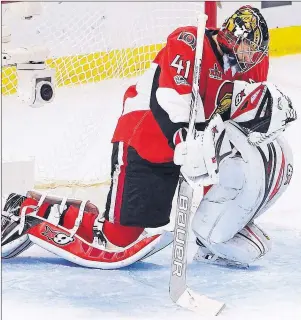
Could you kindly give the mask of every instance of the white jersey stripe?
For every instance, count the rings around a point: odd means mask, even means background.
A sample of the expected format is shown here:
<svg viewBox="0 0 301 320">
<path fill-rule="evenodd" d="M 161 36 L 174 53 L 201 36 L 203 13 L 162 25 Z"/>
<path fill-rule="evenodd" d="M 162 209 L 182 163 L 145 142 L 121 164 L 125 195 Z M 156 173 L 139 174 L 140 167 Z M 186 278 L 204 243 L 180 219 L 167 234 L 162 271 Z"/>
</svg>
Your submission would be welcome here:
<svg viewBox="0 0 301 320">
<path fill-rule="evenodd" d="M 118 145 L 118 165 L 117 163 L 113 174 L 113 175 L 111 200 L 109 214 L 109 221 L 113 223 L 114 223 L 114 217 L 116 198 L 118 188 L 119 180 L 119 176 L 121 171 L 120 167 L 124 164 L 123 161 L 123 156 L 124 144 L 123 142 L 119 142 Z"/>
</svg>

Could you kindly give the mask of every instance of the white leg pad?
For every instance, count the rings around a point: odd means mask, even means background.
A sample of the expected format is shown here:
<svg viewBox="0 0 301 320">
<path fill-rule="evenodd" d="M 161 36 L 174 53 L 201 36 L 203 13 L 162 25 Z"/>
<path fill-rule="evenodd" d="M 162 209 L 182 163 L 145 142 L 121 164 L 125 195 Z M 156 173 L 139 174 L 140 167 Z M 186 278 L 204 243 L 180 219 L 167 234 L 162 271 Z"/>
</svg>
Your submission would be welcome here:
<svg viewBox="0 0 301 320">
<path fill-rule="evenodd" d="M 251 146 L 248 142 L 245 134 L 232 124 L 227 125 L 227 133 L 230 139 L 240 153 L 239 155 L 227 158 L 220 165 L 220 174 L 219 184 L 213 186 L 204 197 L 200 203 L 192 221 L 192 228 L 197 237 L 204 240 L 209 244 L 213 244 L 224 243 L 232 238 L 250 222 L 266 211 L 281 195 L 288 187 L 293 171 L 293 162 L 291 151 L 285 140 L 280 137 L 268 145 L 264 145 L 259 148 Z"/>
<path fill-rule="evenodd" d="M 214 185 L 204 197 L 197 210 L 192 221 L 192 228 L 197 237 L 204 239 L 208 243 L 221 243 L 229 240 L 250 221 L 261 201 L 264 194 L 264 189 L 265 185 L 264 174 L 261 158 L 257 151 L 254 147 L 249 156 L 254 155 L 251 161 L 246 162 L 240 157 L 228 158 L 220 166 L 220 180 L 218 185 Z M 254 170 L 255 165 L 258 169 Z"/>
</svg>

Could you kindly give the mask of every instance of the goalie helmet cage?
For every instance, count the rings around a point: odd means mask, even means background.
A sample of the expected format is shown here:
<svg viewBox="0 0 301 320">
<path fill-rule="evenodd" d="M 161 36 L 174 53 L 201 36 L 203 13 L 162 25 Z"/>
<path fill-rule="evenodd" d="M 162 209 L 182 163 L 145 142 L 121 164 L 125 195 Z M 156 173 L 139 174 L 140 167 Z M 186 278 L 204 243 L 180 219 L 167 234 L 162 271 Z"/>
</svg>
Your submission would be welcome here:
<svg viewBox="0 0 301 320">
<path fill-rule="evenodd" d="M 128 79 L 135 78 L 143 73 L 147 69 L 159 50 L 164 46 L 167 36 L 178 27 L 188 25 L 195 25 L 198 14 L 202 9 L 208 16 L 207 27 L 216 27 L 217 7 L 217 2 L 122 2 L 118 3 L 100 2 L 41 2 L 33 8 L 29 7 L 32 2 L 3 1 L 2 6 L 2 24 L 10 36 L 10 42 L 4 44 L 11 48 L 26 47 L 43 45 L 51 51 L 45 65 L 55 70 L 56 90 L 60 91 L 64 87 L 87 87 L 93 85 L 100 86 L 108 80 L 118 78 L 120 89 L 124 92 L 128 84 Z M 47 155 L 31 154 L 35 159 L 35 189 L 52 189 L 60 187 L 91 187 L 109 183 L 110 175 L 110 167 L 106 168 L 106 172 L 101 168 L 88 167 L 77 176 L 71 178 L 63 171 L 85 165 L 89 137 L 96 133 L 98 129 L 96 124 L 89 123 L 81 130 L 90 130 L 81 135 L 80 141 L 69 141 L 68 146 L 70 150 L 61 157 L 57 145 L 52 147 L 52 153 L 57 152 L 58 164 L 54 161 L 46 162 Z M 4 104 L 17 100 L 17 79 L 15 66 L 2 67 L 2 100 Z M 11 156 L 3 144 L 3 158 Z M 94 163 L 101 163 L 101 159 L 96 159 Z M 69 133 L 64 139 L 71 138 Z M 123 16 L 126 8 L 126 20 Z M 2 135 L 5 139 L 5 130 Z M 119 30 L 123 32 L 122 37 Z"/>
</svg>

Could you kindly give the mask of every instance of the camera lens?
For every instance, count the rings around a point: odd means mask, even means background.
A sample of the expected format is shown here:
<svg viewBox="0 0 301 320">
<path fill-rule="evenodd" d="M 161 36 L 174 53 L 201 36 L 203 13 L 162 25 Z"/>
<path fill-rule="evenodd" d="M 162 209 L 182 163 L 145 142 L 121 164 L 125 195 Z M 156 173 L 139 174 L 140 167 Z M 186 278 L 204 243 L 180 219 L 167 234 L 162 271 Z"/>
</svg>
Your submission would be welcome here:
<svg viewBox="0 0 301 320">
<path fill-rule="evenodd" d="M 43 84 L 41 87 L 40 92 L 41 98 L 45 101 L 50 101 L 53 96 L 53 89 L 51 85 L 47 84 Z"/>
</svg>

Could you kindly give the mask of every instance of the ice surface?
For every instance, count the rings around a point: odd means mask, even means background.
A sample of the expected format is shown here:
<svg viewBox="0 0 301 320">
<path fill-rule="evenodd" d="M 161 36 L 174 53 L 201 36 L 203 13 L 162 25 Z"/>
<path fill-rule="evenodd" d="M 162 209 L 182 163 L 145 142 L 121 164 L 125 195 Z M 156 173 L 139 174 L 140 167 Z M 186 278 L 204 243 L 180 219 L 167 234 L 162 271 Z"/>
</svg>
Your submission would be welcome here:
<svg viewBox="0 0 301 320">
<path fill-rule="evenodd" d="M 190 319 L 201 319 L 196 315 L 181 309 L 173 304 L 168 295 L 168 288 L 171 246 L 144 261 L 120 270 L 107 271 L 78 267 L 35 246 L 14 259 L 2 261 L 2 310 L 3 320 L 11 320 L 19 318 L 31 320 L 45 320 L 57 318 L 67 320 L 132 319 L 182 319 L 186 317 Z M 65 88 L 59 89 L 54 103 L 41 109 L 30 109 L 15 103 L 11 96 L 3 99 L 2 129 L 3 139 L 3 158 L 19 158 L 35 155 L 37 162 L 36 174 L 38 180 L 50 179 L 60 177 L 61 179 L 106 178 L 109 171 L 111 147 L 109 141 L 121 109 L 122 89 L 119 79 L 95 85 L 90 85 L 80 88 Z M 285 195 L 260 220 L 260 224 L 273 240 L 273 251 L 262 260 L 256 263 L 248 270 L 243 270 L 204 265 L 191 261 L 195 248 L 192 236 L 189 251 L 188 281 L 193 290 L 227 302 L 227 307 L 218 318 L 223 319 L 301 319 L 301 217 L 299 197 L 301 174 L 301 127 L 298 121 L 285 133 L 293 148 L 295 166 L 291 184 Z M 299 73 L 301 69 L 301 55 L 294 55 L 271 60 L 270 81 L 280 85 L 292 99 L 298 111 L 301 99 L 301 81 Z M 96 191 L 83 191 L 102 208 L 106 189 Z M 61 194 L 67 190 L 56 191 Z"/>
</svg>

